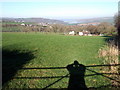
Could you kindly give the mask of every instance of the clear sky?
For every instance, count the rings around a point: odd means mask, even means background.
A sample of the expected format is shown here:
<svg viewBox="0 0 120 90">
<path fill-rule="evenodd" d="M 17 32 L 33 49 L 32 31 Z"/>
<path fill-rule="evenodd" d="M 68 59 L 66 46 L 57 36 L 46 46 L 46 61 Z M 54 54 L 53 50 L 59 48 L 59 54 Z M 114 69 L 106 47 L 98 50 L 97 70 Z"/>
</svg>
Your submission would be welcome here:
<svg viewBox="0 0 120 90">
<path fill-rule="evenodd" d="M 62 19 L 79 18 L 87 18 L 102 17 L 106 17 L 113 16 L 117 13 L 118 9 L 118 1 L 120 0 L 15 0 L 1 0 L 0 3 L 1 3 L 2 17 L 25 17 L 37 17 L 50 18 L 57 19 L 64 18 Z M 27 2 L 24 2 L 25 1 Z"/>
</svg>

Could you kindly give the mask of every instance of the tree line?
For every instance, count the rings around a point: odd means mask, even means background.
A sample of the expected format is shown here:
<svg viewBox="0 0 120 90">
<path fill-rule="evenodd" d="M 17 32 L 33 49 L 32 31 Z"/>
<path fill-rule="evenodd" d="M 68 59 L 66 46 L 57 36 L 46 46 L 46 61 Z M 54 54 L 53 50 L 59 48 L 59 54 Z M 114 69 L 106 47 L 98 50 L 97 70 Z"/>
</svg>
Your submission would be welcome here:
<svg viewBox="0 0 120 90">
<path fill-rule="evenodd" d="M 26 26 L 16 25 L 5 24 L 7 25 L 2 25 L 2 31 L 5 32 L 16 32 L 14 31 L 21 32 L 49 32 L 58 33 L 62 33 L 66 34 L 71 31 L 75 31 L 76 33 L 79 32 L 83 32 L 81 31 L 85 30 L 89 31 L 91 34 L 95 34 L 97 35 L 101 34 L 108 35 L 113 35 L 117 34 L 117 28 L 113 25 L 109 23 L 105 22 L 103 22 L 97 25 L 90 25 L 82 26 L 76 25 L 72 25 L 56 24 L 50 24 L 46 26 L 38 25 L 28 26 L 30 25 Z"/>
</svg>

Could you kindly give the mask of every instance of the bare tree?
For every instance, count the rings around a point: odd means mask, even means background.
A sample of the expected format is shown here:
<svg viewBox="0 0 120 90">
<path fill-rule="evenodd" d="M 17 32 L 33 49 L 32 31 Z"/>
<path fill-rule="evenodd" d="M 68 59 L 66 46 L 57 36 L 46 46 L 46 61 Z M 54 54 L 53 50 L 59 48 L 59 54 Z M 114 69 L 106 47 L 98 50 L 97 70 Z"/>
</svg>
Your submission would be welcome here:
<svg viewBox="0 0 120 90">
<path fill-rule="evenodd" d="M 120 52 L 120 11 L 118 12 L 118 14 L 115 15 L 115 17 L 114 17 L 114 22 L 116 27 L 117 27 L 117 31 L 118 31 L 118 48 L 119 48 L 119 52 Z M 120 53 L 119 54 L 120 54 Z"/>
</svg>

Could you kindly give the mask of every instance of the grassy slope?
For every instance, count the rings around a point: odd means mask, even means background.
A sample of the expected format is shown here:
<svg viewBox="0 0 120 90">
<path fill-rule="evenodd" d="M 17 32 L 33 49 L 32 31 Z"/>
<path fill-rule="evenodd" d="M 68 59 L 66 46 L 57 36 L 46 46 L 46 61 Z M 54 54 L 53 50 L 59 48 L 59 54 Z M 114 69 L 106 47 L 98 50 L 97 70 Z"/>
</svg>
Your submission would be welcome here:
<svg viewBox="0 0 120 90">
<path fill-rule="evenodd" d="M 26 63 L 22 64 L 21 68 L 22 67 L 62 67 L 67 66 L 67 65 L 72 63 L 74 60 L 78 60 L 81 64 L 87 65 L 91 65 L 100 64 L 100 60 L 98 57 L 98 51 L 101 46 L 105 43 L 104 41 L 104 37 L 95 36 L 91 37 L 87 37 L 83 36 L 84 37 L 76 36 L 67 36 L 50 34 L 46 34 L 36 33 L 38 34 L 32 33 L 26 33 L 28 34 L 22 33 L 3 33 L 3 51 L 8 50 L 9 52 L 16 51 L 19 53 L 25 53 L 29 51 L 30 53 L 31 51 L 34 56 L 34 58 L 29 59 Z M 9 82 L 5 85 L 4 84 L 5 87 L 18 88 L 43 88 L 48 85 L 59 79 L 59 78 L 50 79 L 46 78 L 48 79 L 14 79 Z M 63 70 L 59 69 L 57 70 L 53 69 L 47 70 L 43 69 L 45 70 L 19 70 L 13 75 L 16 77 L 32 77 L 51 76 L 62 76 L 67 74 L 68 73 L 67 70 Z M 99 87 L 99 86 L 107 84 L 105 78 L 99 75 L 95 75 L 97 76 L 93 76 L 87 77 L 85 78 L 87 87 Z M 65 78 L 50 87 L 48 88 L 63 88 L 67 87 L 68 83 L 68 78 Z M 3 61 L 4 64 L 9 63 L 10 63 L 9 58 L 4 60 L 6 61 L 5 62 Z M 99 72 L 100 72 L 99 68 L 95 68 L 97 69 L 90 68 Z M 86 75 L 91 74 L 91 72 L 87 71 L 86 70 Z M 11 67 L 11 65 L 7 65 L 7 67 Z M 14 63 L 16 59 L 14 59 Z M 18 67 L 16 66 L 12 65 L 15 67 Z"/>
</svg>

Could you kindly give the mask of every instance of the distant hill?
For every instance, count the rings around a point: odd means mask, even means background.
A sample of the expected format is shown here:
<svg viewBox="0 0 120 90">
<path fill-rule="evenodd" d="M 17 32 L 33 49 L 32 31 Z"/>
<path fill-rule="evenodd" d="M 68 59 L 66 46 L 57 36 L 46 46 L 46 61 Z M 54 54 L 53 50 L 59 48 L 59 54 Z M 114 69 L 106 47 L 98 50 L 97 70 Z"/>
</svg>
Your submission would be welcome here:
<svg viewBox="0 0 120 90">
<path fill-rule="evenodd" d="M 72 25 L 75 24 L 90 23 L 96 22 L 100 23 L 101 22 L 105 22 L 112 23 L 113 25 L 114 21 L 114 18 L 112 17 L 99 17 L 97 18 L 83 19 L 60 19 L 58 20 L 54 19 L 40 18 L 2 18 L 2 21 L 6 21 L 17 22 L 24 22 L 39 23 L 44 23 L 55 24 L 53 23 L 60 24 L 68 24 Z"/>
<path fill-rule="evenodd" d="M 73 19 L 63 20 L 69 22 L 71 24 L 85 23 L 100 22 L 98 23 L 103 22 L 114 23 L 114 18 L 112 17 L 99 17 L 101 18 L 97 18 L 83 19 Z"/>
<path fill-rule="evenodd" d="M 81 21 L 85 23 L 98 22 L 104 22 L 113 23 L 114 21 L 113 17 L 103 17 L 99 18 L 95 18 L 87 19 L 78 20 L 78 22 Z"/>
<path fill-rule="evenodd" d="M 68 24 L 66 22 L 59 20 L 50 19 L 42 18 L 2 18 L 2 21 L 6 21 L 15 22 L 27 22 L 40 23 L 44 23 L 55 24 L 53 23 L 60 24 Z"/>
</svg>

